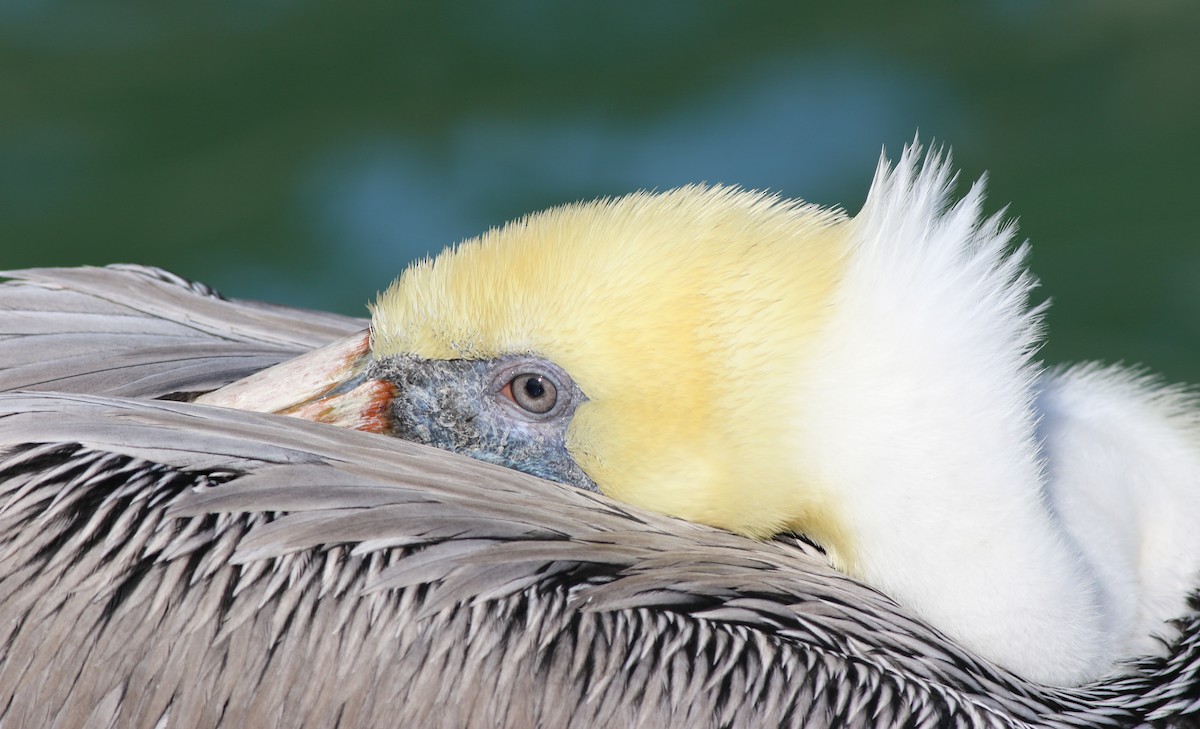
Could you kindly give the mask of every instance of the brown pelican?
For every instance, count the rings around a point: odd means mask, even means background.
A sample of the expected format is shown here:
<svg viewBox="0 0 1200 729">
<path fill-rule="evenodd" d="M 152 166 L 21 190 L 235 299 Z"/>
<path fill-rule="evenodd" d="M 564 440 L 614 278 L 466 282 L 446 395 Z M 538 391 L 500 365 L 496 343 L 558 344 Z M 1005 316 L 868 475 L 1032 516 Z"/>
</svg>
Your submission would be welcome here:
<svg viewBox="0 0 1200 729">
<path fill-rule="evenodd" d="M 0 727 L 416 726 L 1186 726 L 1200 718 L 1200 606 L 1194 598 L 1160 653 L 1124 662 L 1116 672 L 1074 688 L 1049 688 L 980 657 L 883 594 L 830 566 L 826 553 L 793 537 L 759 541 L 620 504 L 586 488 L 574 489 L 444 451 L 317 423 L 202 404 L 244 397 L 257 372 L 312 350 L 350 362 L 365 321 L 224 298 L 155 268 L 123 267 L 10 271 L 0 293 Z M 254 390 L 252 399 L 285 401 L 273 411 L 320 410 L 318 420 L 370 419 L 356 375 L 346 386 L 310 371 L 311 355 L 282 366 L 289 375 L 324 393 L 318 398 Z M 344 395 L 353 408 L 329 413 Z"/>
<path fill-rule="evenodd" d="M 5 727 L 784 726 L 1182 726 L 1200 716 L 1196 680 L 1200 656 L 1200 611 L 1186 617 L 1168 657 L 1142 660 L 1123 675 L 1074 689 L 1050 689 L 1027 682 L 974 657 L 876 592 L 829 568 L 818 551 L 797 540 L 760 542 L 625 507 L 594 493 L 564 488 L 503 468 L 401 441 L 275 416 L 177 402 L 359 329 L 364 321 L 219 297 L 207 288 L 146 267 L 11 271 L 0 291 L 0 531 L 0 725 Z"/>
</svg>

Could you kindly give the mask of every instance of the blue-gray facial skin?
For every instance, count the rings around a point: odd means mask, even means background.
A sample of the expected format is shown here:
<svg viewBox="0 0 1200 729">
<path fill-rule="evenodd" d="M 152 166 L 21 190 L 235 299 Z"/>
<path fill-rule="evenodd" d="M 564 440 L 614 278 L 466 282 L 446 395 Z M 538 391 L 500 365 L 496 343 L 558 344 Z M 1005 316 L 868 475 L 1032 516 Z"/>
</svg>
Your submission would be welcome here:
<svg viewBox="0 0 1200 729">
<path fill-rule="evenodd" d="M 533 356 L 514 355 L 491 360 L 428 360 L 404 355 L 374 361 L 365 376 L 385 381 L 394 386 L 388 433 L 403 439 L 448 450 L 561 483 L 592 491 L 600 490 L 568 453 L 565 441 L 567 429 L 578 406 L 587 398 L 566 372 L 549 361 Z"/>
</svg>

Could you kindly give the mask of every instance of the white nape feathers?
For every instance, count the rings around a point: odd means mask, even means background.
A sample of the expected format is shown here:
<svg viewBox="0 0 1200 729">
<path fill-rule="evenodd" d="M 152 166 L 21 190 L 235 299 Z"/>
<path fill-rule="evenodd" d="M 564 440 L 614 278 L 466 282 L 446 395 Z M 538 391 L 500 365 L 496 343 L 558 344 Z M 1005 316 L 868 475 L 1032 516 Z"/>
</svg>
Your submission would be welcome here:
<svg viewBox="0 0 1200 729">
<path fill-rule="evenodd" d="M 916 147 L 907 149 L 894 171 L 881 164 L 865 207 L 854 220 L 848 263 L 829 326 L 795 400 L 799 463 L 832 491 L 847 524 L 847 549 L 829 551 L 843 568 L 880 588 L 974 650 L 1028 678 L 1055 684 L 1078 684 L 1115 670 L 1117 661 L 1156 652 L 1173 632 L 1167 621 L 1185 612 L 1185 598 L 1200 581 L 1200 434 L 1191 400 L 1118 370 L 1084 367 L 1047 375 L 1033 358 L 1041 330 L 1040 310 L 1027 302 L 1035 281 L 1024 268 L 1025 246 L 1008 253 L 1014 229 L 995 217 L 981 220 L 982 182 L 951 206 L 949 162 L 932 153 L 921 168 Z"/>
</svg>

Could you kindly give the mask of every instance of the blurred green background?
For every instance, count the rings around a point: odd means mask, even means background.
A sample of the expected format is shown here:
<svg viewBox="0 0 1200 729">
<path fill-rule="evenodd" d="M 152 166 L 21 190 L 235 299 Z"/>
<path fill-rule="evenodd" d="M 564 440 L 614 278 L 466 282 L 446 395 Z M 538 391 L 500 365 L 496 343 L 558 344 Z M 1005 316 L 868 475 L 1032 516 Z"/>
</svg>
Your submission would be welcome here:
<svg viewBox="0 0 1200 729">
<path fill-rule="evenodd" d="M 678 2 L 335 2 L 328 0 L 0 0 L 0 267 L 144 262 L 163 266 L 232 295 L 363 314 L 364 304 L 412 259 L 531 210 L 571 200 L 698 181 L 734 183 L 858 210 L 882 146 L 893 156 L 919 129 L 922 139 L 948 143 L 967 179 L 989 170 L 992 209 L 1008 204 L 1034 246 L 1034 267 L 1053 300 L 1047 358 L 1142 361 L 1171 378 L 1200 381 L 1200 234 L 1194 221 L 1200 162 L 1200 4 L 1190 0 L 969 1 L 920 3 Z"/>
</svg>

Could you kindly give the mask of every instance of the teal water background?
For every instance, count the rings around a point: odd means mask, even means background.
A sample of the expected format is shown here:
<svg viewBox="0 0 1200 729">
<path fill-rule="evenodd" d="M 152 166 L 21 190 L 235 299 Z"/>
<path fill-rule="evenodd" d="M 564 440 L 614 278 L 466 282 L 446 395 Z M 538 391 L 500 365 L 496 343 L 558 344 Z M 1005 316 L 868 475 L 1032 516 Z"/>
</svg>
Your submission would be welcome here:
<svg viewBox="0 0 1200 729">
<path fill-rule="evenodd" d="M 92 1 L 0 0 L 0 268 L 138 262 L 163 266 L 236 296 L 356 313 L 411 260 L 521 214 L 562 202 L 698 181 L 731 183 L 858 210 L 882 147 L 894 156 L 913 135 L 950 145 L 966 180 L 989 170 L 990 210 L 1009 207 L 1034 245 L 1033 265 L 1052 299 L 1048 359 L 1143 362 L 1173 380 L 1200 381 L 1200 4 L 1190 0 L 983 1 L 914 3 L 686 2 L 334 2 L 330 0 Z"/>
</svg>

